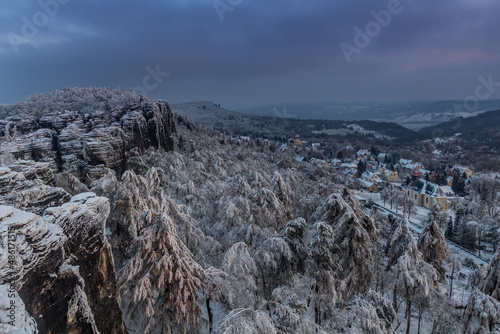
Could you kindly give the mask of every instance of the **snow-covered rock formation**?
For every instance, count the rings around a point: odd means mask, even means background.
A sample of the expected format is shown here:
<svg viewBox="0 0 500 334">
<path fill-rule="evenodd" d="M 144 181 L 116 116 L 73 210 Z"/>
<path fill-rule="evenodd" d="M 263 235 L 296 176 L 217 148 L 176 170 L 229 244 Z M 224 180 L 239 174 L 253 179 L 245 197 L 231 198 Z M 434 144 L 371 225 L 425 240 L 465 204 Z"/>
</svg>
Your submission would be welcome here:
<svg viewBox="0 0 500 334">
<path fill-rule="evenodd" d="M 24 303 L 26 311 L 36 321 L 36 326 L 41 333 L 54 332 L 124 333 L 125 329 L 122 321 L 118 320 L 110 322 L 109 319 L 121 319 L 121 311 L 118 304 L 119 299 L 111 253 L 104 232 L 104 224 L 109 211 L 108 201 L 104 198 L 97 197 L 92 192 L 73 197 L 67 204 L 47 209 L 43 217 L 8 206 L 0 206 L 0 233 L 2 244 L 0 266 L 0 283 L 13 286 Z"/>
<path fill-rule="evenodd" d="M 119 175 L 125 172 L 130 149 L 137 148 L 142 155 L 149 147 L 170 151 L 174 148 L 172 134 L 175 130 L 171 112 L 167 103 L 162 101 L 145 102 L 137 93 L 125 91 L 101 91 L 97 89 L 69 89 L 33 98 L 33 102 L 27 100 L 4 110 L 3 120 L 0 124 L 0 136 L 7 133 L 7 129 L 16 129 L 15 137 L 11 135 L 0 146 L 0 151 L 14 159 L 22 159 L 47 162 L 56 170 L 70 172 L 83 181 L 90 182 L 101 177 L 104 167 L 112 169 Z M 62 99 L 56 103 L 50 101 L 51 97 Z M 118 104 L 110 106 L 111 99 L 115 99 Z M 45 102 L 44 97 L 48 99 L 52 104 Z M 98 109 L 88 108 L 93 105 Z M 110 100 L 102 102 L 108 97 Z M 48 104 L 44 109 L 43 104 Z"/>
</svg>

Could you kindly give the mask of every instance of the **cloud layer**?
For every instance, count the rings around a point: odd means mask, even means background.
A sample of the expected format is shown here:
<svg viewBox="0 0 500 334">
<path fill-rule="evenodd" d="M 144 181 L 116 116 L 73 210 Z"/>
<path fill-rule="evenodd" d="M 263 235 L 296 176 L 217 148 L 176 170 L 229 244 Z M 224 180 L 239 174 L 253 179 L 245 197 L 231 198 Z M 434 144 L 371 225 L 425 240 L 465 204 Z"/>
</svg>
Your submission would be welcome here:
<svg viewBox="0 0 500 334">
<path fill-rule="evenodd" d="M 359 101 L 373 100 L 384 101 L 432 99 L 462 99 L 473 93 L 479 75 L 493 74 L 493 78 L 500 82 L 500 2 L 491 0 L 459 0 L 452 2 L 429 0 L 400 0 L 401 13 L 392 16 L 389 24 L 375 32 L 368 45 L 352 55 L 352 61 L 348 64 L 339 46 L 342 42 L 355 46 L 355 26 L 364 31 L 367 23 L 374 20 L 372 11 L 379 12 L 387 9 L 389 1 L 291 0 L 193 0 L 145 1 L 127 0 L 43 0 L 39 2 L 9 2 L 0 4 L 0 103 L 10 103 L 30 95 L 70 86 L 105 86 L 126 88 L 143 86 L 148 67 L 171 73 L 147 92 L 148 96 L 176 102 L 190 100 L 213 100 L 231 108 L 282 102 L 324 100 Z M 155 82 L 150 76 L 146 81 Z M 500 90 L 493 97 L 500 97 Z"/>
</svg>

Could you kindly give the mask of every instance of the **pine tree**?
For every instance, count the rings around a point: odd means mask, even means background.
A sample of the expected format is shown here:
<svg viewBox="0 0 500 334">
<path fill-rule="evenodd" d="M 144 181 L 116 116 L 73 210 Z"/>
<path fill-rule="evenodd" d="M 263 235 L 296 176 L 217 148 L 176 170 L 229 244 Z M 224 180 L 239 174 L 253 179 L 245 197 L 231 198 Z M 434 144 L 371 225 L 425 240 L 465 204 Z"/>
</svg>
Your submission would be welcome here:
<svg viewBox="0 0 500 334">
<path fill-rule="evenodd" d="M 412 181 L 413 180 L 409 177 L 411 176 L 407 176 L 406 181 L 405 179 L 404 185 L 409 185 Z"/>
<path fill-rule="evenodd" d="M 366 163 L 362 160 L 361 159 L 358 163 L 357 168 L 358 171 L 360 176 L 366 171 Z"/>
<path fill-rule="evenodd" d="M 462 226 L 462 232 L 459 240 L 461 245 L 465 248 L 469 250 L 473 251 L 476 249 L 477 245 L 477 236 L 475 222 L 471 222 L 467 223 L 464 222 L 461 226 Z"/>
<path fill-rule="evenodd" d="M 421 254 L 418 249 L 414 239 L 409 230 L 407 220 L 403 220 L 395 231 L 391 239 L 390 247 L 388 253 L 389 259 L 386 270 L 391 272 L 394 279 L 393 282 L 394 286 L 393 291 L 393 305 L 397 305 L 397 295 L 404 297 L 406 304 L 407 334 L 410 332 L 411 322 L 411 311 L 413 301 L 418 294 L 419 299 L 425 299 L 429 297 L 430 291 L 437 279 L 436 273 L 433 267 L 424 262 Z"/>
<path fill-rule="evenodd" d="M 259 274 L 261 289 L 266 299 L 270 299 L 273 290 L 279 286 L 289 284 L 293 275 L 292 268 L 292 252 L 286 242 L 280 238 L 270 238 L 263 243 L 257 250 L 254 256 L 255 261 Z"/>
<path fill-rule="evenodd" d="M 333 275 L 339 267 L 337 254 L 339 250 L 338 246 L 335 244 L 333 230 L 328 224 L 321 222 L 316 224 L 317 232 L 313 238 L 309 245 L 308 267 L 307 272 L 313 280 L 312 288 L 312 299 L 308 300 L 308 307 L 312 301 L 314 307 L 315 323 L 321 326 L 321 324 L 325 307 L 331 307 L 328 305 L 333 305 L 336 299 L 335 283 Z"/>
<path fill-rule="evenodd" d="M 168 217 L 149 212 L 145 217 L 149 227 L 145 228 L 140 236 L 133 240 L 131 247 L 135 256 L 125 263 L 119 281 L 120 291 L 122 298 L 122 308 L 129 321 L 128 327 L 134 326 L 140 332 L 150 332 L 157 328 L 168 329 L 180 324 L 189 323 L 194 323 L 201 314 L 201 310 L 198 305 L 199 293 L 203 288 L 205 277 L 204 271 L 193 259 L 191 253 L 178 237 L 176 230 L 172 222 Z"/>
<path fill-rule="evenodd" d="M 440 273 L 441 279 L 444 279 L 445 271 L 442 267 L 442 262 L 449 254 L 449 248 L 447 243 L 443 234 L 437 225 L 435 221 L 432 221 L 423 231 L 418 241 L 418 249 L 422 254 L 424 261 L 433 265 L 436 270 Z"/>
<path fill-rule="evenodd" d="M 445 235 L 446 239 L 453 240 L 454 240 L 454 236 L 455 232 L 454 231 L 454 227 L 453 218 L 450 216 L 448 220 L 447 227 L 445 233 Z"/>
<path fill-rule="evenodd" d="M 500 250 L 495 253 L 489 265 L 485 280 L 482 286 L 481 290 L 485 293 L 489 295 L 499 301 L 500 301 Z"/>
<path fill-rule="evenodd" d="M 238 308 L 253 308 L 255 305 L 255 301 L 257 289 L 255 280 L 257 269 L 254 259 L 250 255 L 247 244 L 240 242 L 233 245 L 225 254 L 222 264 L 222 268 L 229 276 L 227 286 L 230 289 L 233 296 L 232 301 L 229 305 L 231 309 Z"/>
</svg>

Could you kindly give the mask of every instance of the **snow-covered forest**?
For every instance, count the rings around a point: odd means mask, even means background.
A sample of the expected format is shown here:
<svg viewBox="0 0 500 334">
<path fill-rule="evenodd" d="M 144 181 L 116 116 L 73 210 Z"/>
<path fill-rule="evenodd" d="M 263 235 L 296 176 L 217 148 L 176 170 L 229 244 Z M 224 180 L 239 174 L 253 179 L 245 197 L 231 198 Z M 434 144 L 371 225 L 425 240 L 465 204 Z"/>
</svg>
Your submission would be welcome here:
<svg viewBox="0 0 500 334">
<path fill-rule="evenodd" d="M 3 290 L 15 285 L 20 315 L 13 326 L 1 318 L 0 330 L 7 333 L 17 328 L 28 333 L 74 330 L 83 333 L 399 333 L 500 333 L 500 253 L 498 245 L 498 200 L 490 182 L 482 184 L 480 180 L 471 185 L 471 201 L 467 206 L 457 203 L 445 218 L 441 212 L 431 210 L 418 237 L 410 231 L 409 222 L 360 202 L 353 181 L 322 161 L 298 161 L 292 151 L 279 149 L 280 143 L 262 138 L 235 139 L 171 112 L 166 102 L 152 101 L 130 91 L 89 88 L 70 88 L 0 107 L 0 212 L 2 245 L 0 275 Z M 478 262 L 450 248 L 447 238 L 469 249 L 486 240 L 491 254 L 488 262 Z M 17 229 L 15 264 L 9 264 L 9 226 Z M 40 316 L 57 311 L 65 315 L 59 323 L 51 323 Z M 7 292 L 0 292 L 0 309 L 8 310 Z M 99 302 L 96 296 L 109 296 L 109 307 Z M 65 299 L 48 286 L 54 286 L 71 297 Z M 384 201 L 391 201 L 395 190 L 383 194 Z"/>
</svg>

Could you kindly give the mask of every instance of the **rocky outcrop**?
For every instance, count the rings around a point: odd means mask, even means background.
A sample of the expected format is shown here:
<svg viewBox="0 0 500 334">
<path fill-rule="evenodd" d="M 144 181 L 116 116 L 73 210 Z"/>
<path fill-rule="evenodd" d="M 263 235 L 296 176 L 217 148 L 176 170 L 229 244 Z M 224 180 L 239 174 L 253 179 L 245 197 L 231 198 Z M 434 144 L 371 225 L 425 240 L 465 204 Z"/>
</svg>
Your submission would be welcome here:
<svg viewBox="0 0 500 334">
<path fill-rule="evenodd" d="M 2 240 L 2 249 L 0 261 L 0 279 L 2 284 L 16 282 L 16 288 L 24 286 L 29 279 L 29 273 L 37 270 L 48 275 L 56 271 L 58 266 L 64 257 L 63 245 L 67 238 L 60 227 L 46 222 L 38 215 L 16 209 L 10 206 L 0 206 L 0 236 Z"/>
<path fill-rule="evenodd" d="M 7 138 L 0 147 L 1 152 L 9 152 L 13 158 L 18 160 L 23 159 L 46 162 L 54 169 L 71 173 L 76 176 L 82 181 L 89 183 L 103 175 L 103 167 L 110 168 L 120 175 L 125 172 L 130 149 L 136 148 L 141 155 L 150 147 L 170 151 L 174 148 L 172 133 L 175 129 L 170 109 L 167 103 L 161 100 L 153 102 L 143 102 L 107 112 L 97 110 L 90 114 L 82 111 L 68 110 L 51 110 L 39 116 L 33 116 L 28 120 L 14 116 L 6 117 L 1 132 L 5 135 L 5 127 L 16 128 L 17 134 L 16 138 Z"/>
<path fill-rule="evenodd" d="M 58 207 L 47 209 L 43 217 L 45 221 L 55 224 L 61 228 L 68 239 L 64 246 L 66 253 L 71 255 L 71 266 L 77 267 L 84 282 L 82 289 L 87 298 L 88 308 L 92 313 L 96 328 L 102 333 L 124 333 L 124 324 L 120 320 L 122 316 L 118 301 L 119 295 L 114 269 L 113 259 L 110 246 L 105 235 L 105 224 L 110 211 L 109 201 L 105 198 L 98 197 L 93 193 L 83 193 L 72 197 L 70 202 Z M 109 319 L 117 319 L 110 322 Z"/>
<path fill-rule="evenodd" d="M 126 333 L 119 305 L 119 296 L 114 271 L 112 255 L 105 236 L 105 222 L 109 212 L 109 204 L 107 199 L 99 197 L 92 193 L 85 193 L 74 197 L 66 204 L 46 210 L 43 218 L 33 213 L 22 211 L 11 206 L 0 206 L 0 235 L 2 242 L 0 257 L 0 284 L 7 284 L 15 289 L 24 303 L 25 310 L 36 322 L 39 333 Z M 25 323 L 31 321 L 25 316 Z"/>
<path fill-rule="evenodd" d="M 71 195 L 75 195 L 89 191 L 88 187 L 80 182 L 74 175 L 67 173 L 60 173 L 54 175 L 54 182 L 55 186 L 63 189 Z"/>
<path fill-rule="evenodd" d="M 44 179 L 47 183 L 51 183 L 53 176 L 48 164 L 33 163 L 33 164 L 18 162 L 18 164 L 8 167 L 0 167 L 0 204 L 11 205 L 24 210 L 38 214 L 42 214 L 46 208 L 61 205 L 69 200 L 71 196 L 62 188 L 54 187 L 45 184 Z M 37 169 L 41 169 L 42 179 L 37 174 Z M 18 170 L 19 172 L 14 171 L 11 168 Z"/>
</svg>

